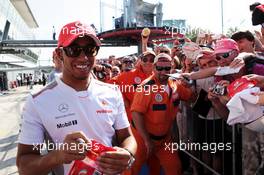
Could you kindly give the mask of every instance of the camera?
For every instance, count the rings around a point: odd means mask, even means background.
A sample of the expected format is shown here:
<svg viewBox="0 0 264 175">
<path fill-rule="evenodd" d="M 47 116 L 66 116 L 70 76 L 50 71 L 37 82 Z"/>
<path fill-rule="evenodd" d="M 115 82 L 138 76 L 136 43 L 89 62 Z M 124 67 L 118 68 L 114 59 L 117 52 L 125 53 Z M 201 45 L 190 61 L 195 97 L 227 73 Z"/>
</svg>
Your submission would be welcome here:
<svg viewBox="0 0 264 175">
<path fill-rule="evenodd" d="M 217 95 L 225 95 L 226 93 L 226 87 L 223 86 L 218 84 L 216 84 L 211 88 L 213 89 L 212 92 Z"/>
<path fill-rule="evenodd" d="M 101 70 L 97 70 L 95 67 L 93 70 L 94 73 L 99 80 L 104 80 L 106 77 L 105 67 L 102 67 Z"/>
</svg>

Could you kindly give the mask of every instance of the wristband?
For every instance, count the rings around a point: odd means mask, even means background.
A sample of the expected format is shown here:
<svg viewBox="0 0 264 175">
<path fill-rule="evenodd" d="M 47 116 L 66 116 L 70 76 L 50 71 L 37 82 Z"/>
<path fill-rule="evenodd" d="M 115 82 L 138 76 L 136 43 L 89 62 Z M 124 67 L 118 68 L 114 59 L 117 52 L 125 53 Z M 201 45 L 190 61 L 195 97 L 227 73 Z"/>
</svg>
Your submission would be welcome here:
<svg viewBox="0 0 264 175">
<path fill-rule="evenodd" d="M 129 151 L 130 157 L 129 161 L 128 159 L 128 164 L 127 169 L 130 169 L 135 161 L 135 157 L 134 156 L 131 152 L 132 151 L 130 151 L 126 148 L 122 148 L 125 149 L 128 153 Z"/>
</svg>

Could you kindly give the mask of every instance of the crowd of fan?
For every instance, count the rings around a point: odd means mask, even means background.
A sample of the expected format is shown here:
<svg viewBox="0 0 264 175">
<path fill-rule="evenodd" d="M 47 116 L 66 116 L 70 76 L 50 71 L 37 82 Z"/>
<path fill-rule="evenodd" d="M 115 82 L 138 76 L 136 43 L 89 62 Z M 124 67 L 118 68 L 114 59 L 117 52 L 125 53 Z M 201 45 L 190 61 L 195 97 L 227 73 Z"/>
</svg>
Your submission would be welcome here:
<svg viewBox="0 0 264 175">
<path fill-rule="evenodd" d="M 264 25 L 262 25 L 261 32 L 256 32 L 255 35 L 248 31 L 240 31 L 235 33 L 229 38 L 223 35 L 219 35 L 207 34 L 198 36 L 196 42 L 192 42 L 189 38 L 176 38 L 171 48 L 165 45 L 158 45 L 153 48 L 153 51 L 147 50 L 148 37 L 142 37 L 142 54 L 138 55 L 132 55 L 116 58 L 113 54 L 106 60 L 98 59 L 93 70 L 94 77 L 104 82 L 119 84 L 125 83 L 137 86 L 152 75 L 152 70 L 161 71 L 168 71 L 164 69 L 158 70 L 158 66 L 155 65 L 154 58 L 167 57 L 162 54 L 167 54 L 172 60 L 172 66 L 168 68 L 170 74 L 176 73 L 181 81 L 185 81 L 191 86 L 192 90 L 195 95 L 190 99 L 190 103 L 194 105 L 200 94 L 205 92 L 207 100 L 210 101 L 210 107 L 207 112 L 196 110 L 199 120 L 195 119 L 199 125 L 197 130 L 193 130 L 200 138 L 194 138 L 197 136 L 192 136 L 193 141 L 197 140 L 201 141 L 218 142 L 223 137 L 222 133 L 225 133 L 224 137 L 228 138 L 232 136 L 229 125 L 231 115 L 230 109 L 227 104 L 232 100 L 226 89 L 233 82 L 243 77 L 249 81 L 254 81 L 256 87 L 259 87 L 259 91 L 253 95 L 259 97 L 255 105 L 264 105 Z M 254 122 L 249 120 L 242 122 L 237 122 L 232 124 L 241 124 L 242 132 L 242 153 L 243 174 L 263 174 L 264 170 L 264 134 L 242 126 Z M 218 172 L 223 172 L 223 167 L 222 160 L 231 159 L 227 156 L 225 159 L 221 154 L 209 155 L 205 153 L 202 160 L 211 166 Z M 133 124 L 133 116 L 130 110 L 133 100 L 133 95 L 122 91 L 129 120 Z M 187 116 L 180 115 L 181 111 L 187 110 L 182 107 L 177 116 L 180 139 L 184 139 L 184 133 L 188 130 L 186 126 L 181 127 L 179 119 Z M 221 67 L 239 70 L 235 73 L 227 73 L 220 75 L 215 75 Z M 212 132 L 214 127 L 216 134 L 204 136 L 202 131 L 207 130 L 208 133 Z M 210 173 L 203 169 L 201 174 Z M 204 121 L 209 122 L 204 126 Z M 221 127 L 224 122 L 225 128 Z M 232 156 L 232 151 L 228 153 Z M 195 166 L 193 170 L 195 173 Z"/>
</svg>

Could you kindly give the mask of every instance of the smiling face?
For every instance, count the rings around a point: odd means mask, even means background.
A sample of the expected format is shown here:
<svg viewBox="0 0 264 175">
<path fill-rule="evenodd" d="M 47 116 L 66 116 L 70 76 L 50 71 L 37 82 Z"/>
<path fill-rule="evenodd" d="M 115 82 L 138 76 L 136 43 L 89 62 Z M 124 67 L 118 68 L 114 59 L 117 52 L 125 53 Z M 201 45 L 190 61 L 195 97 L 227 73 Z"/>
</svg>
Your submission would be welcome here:
<svg viewBox="0 0 264 175">
<path fill-rule="evenodd" d="M 230 64 L 234 59 L 235 58 L 238 56 L 238 51 L 234 50 L 231 50 L 231 51 L 224 53 L 222 53 L 216 54 L 216 58 L 218 62 L 218 63 L 221 67 L 225 66 L 229 66 Z"/>
<path fill-rule="evenodd" d="M 86 56 L 83 50 L 81 52 L 77 57 L 71 57 L 68 55 L 66 53 L 64 49 L 61 49 L 61 51 L 63 59 L 63 80 L 67 81 L 68 82 L 73 82 L 77 80 L 87 80 L 89 76 L 93 66 L 95 62 L 95 56 Z M 81 47 L 85 48 L 85 46 L 90 46 L 88 47 L 95 46 L 95 45 L 94 41 L 89 37 L 81 37 L 77 39 L 68 47 Z"/>
<path fill-rule="evenodd" d="M 141 65 L 144 72 L 152 72 L 153 68 L 153 64 L 155 56 L 151 54 L 149 54 L 147 55 L 142 57 L 141 60 Z"/>
</svg>

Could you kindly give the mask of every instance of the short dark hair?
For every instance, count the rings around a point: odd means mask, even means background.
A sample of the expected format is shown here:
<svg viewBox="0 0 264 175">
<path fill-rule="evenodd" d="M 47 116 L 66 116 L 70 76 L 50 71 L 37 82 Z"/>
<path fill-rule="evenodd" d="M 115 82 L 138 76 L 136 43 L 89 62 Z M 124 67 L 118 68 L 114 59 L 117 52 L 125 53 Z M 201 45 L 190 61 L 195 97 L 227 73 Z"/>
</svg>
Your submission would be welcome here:
<svg viewBox="0 0 264 175">
<path fill-rule="evenodd" d="M 246 39 L 249 41 L 254 41 L 255 39 L 253 35 L 250 31 L 244 31 L 246 32 L 240 31 L 235 33 L 231 36 L 231 40 L 232 39 L 236 41 L 238 41 L 245 38 Z"/>
<path fill-rule="evenodd" d="M 254 11 L 257 6 L 262 4 L 258 2 L 256 2 L 254 3 L 249 6 L 250 10 L 250 11 Z"/>
</svg>

